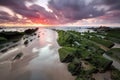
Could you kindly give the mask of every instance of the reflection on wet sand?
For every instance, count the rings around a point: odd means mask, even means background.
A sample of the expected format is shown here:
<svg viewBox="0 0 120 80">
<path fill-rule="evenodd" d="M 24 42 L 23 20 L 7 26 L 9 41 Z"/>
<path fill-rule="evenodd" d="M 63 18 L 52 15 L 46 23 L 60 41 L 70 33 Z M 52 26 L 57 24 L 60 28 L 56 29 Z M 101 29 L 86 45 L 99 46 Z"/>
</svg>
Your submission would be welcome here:
<svg viewBox="0 0 120 80">
<path fill-rule="evenodd" d="M 15 51 L 11 49 L 12 50 L 10 50 L 4 54 L 3 53 L 3 57 L 0 57 L 0 79 L 3 80 L 74 80 L 74 77 L 68 72 L 67 67 L 67 66 L 59 61 L 59 59 L 58 50 L 59 46 L 56 41 L 58 36 L 56 32 L 48 29 L 44 29 L 41 28 L 37 31 L 37 35 L 30 37 L 28 37 L 28 41 L 29 39 L 33 39 L 33 41 L 28 43 L 27 47 L 23 46 L 24 39 L 22 42 L 21 40 L 21 44 L 16 47 L 17 49 Z M 20 52 L 24 53 L 23 54 L 22 58 L 12 61 L 13 57 L 14 57 Z M 39 36 L 41 37 L 38 37 Z"/>
</svg>

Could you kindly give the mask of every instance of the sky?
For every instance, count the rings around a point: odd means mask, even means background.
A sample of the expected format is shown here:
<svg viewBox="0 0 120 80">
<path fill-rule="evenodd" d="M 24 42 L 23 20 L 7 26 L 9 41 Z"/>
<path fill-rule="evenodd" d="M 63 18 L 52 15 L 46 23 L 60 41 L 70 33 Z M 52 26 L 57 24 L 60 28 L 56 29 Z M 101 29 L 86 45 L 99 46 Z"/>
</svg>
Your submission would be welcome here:
<svg viewBox="0 0 120 80">
<path fill-rule="evenodd" d="M 99 25 L 108 26 L 120 26 L 120 0 L 0 0 L 0 26 L 101 26 Z"/>
</svg>

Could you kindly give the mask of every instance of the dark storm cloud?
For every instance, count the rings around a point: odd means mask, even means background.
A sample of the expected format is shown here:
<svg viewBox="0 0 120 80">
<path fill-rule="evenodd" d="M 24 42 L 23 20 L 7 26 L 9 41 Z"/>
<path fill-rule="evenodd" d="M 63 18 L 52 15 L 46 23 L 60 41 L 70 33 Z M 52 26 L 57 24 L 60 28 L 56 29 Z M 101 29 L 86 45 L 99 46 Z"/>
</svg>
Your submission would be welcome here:
<svg viewBox="0 0 120 80">
<path fill-rule="evenodd" d="M 36 0 L 0 0 L 0 5 L 8 7 L 14 11 L 14 12 L 22 15 L 23 16 L 28 18 L 29 19 L 30 19 L 34 22 L 35 17 L 37 19 L 38 17 L 38 21 L 40 19 L 44 19 L 45 22 L 47 18 L 48 21 L 46 21 L 50 23 L 50 21 L 55 20 L 55 18 L 54 14 L 45 10 L 46 9 L 38 5 L 33 5 L 28 8 L 27 6 L 26 8 L 25 1 L 27 1 L 31 2 Z"/>
<path fill-rule="evenodd" d="M 11 18 L 9 17 L 10 15 L 8 13 L 4 12 L 0 12 L 0 23 L 2 23 L 10 20 L 11 22 Z"/>
<path fill-rule="evenodd" d="M 16 21 L 18 19 L 15 17 L 13 17 L 6 12 L 0 12 L 0 21 L 1 19 L 0 23 L 3 19 L 3 23 L 5 21 Z"/>
<path fill-rule="evenodd" d="M 34 12 L 33 15 L 37 14 L 35 15 L 37 16 L 31 16 L 27 17 L 30 18 L 34 23 L 35 21 L 34 22 L 35 18 L 37 23 L 38 22 L 38 24 L 40 20 L 41 23 L 54 24 L 56 19 L 54 13 L 49 12 L 45 10 L 46 9 L 38 5 L 33 5 L 29 7 L 30 11 Z M 37 21 L 37 20 L 38 20 L 39 21 Z"/>
<path fill-rule="evenodd" d="M 7 7 L 15 9 L 14 8 L 22 9 L 26 9 L 26 7 L 24 3 L 26 1 L 33 1 L 31 0 L 0 0 L 0 5 L 7 6 Z"/>
<path fill-rule="evenodd" d="M 114 17 L 108 16 L 106 14 L 107 12 L 116 10 L 120 10 L 120 0 L 50 0 L 48 3 L 48 7 L 54 12 L 49 12 L 44 9 L 46 8 L 39 6 L 41 5 L 36 5 L 34 4 L 28 8 L 27 6 L 26 8 L 25 2 L 28 1 L 32 3 L 33 2 L 37 0 L 0 0 L 0 5 L 3 6 L 9 7 L 10 9 L 16 13 L 17 13 L 23 16 L 24 17 L 26 17 L 32 21 L 35 22 L 37 21 L 38 22 L 40 21 L 41 22 L 46 22 L 52 24 L 61 24 L 73 22 L 84 19 L 94 18 L 102 16 L 106 16 L 111 18 L 112 21 L 113 17 L 117 20 L 119 18 L 115 18 L 118 16 L 112 16 Z M 7 18 L 9 18 L 8 20 L 14 21 L 13 20 L 10 16 L 1 14 L 2 15 L 0 18 L 4 20 Z M 36 21 L 38 20 L 36 19 L 40 19 L 41 20 Z M 120 14 L 116 14 L 119 16 Z M 116 13 L 115 11 L 114 15 Z"/>
<path fill-rule="evenodd" d="M 101 0 L 103 1 L 99 3 L 100 5 L 100 3 L 103 4 L 110 6 L 110 10 L 120 10 L 120 0 Z M 96 1 L 97 1 L 98 0 L 96 0 Z"/>
<path fill-rule="evenodd" d="M 90 4 L 94 6 L 94 5 L 99 5 L 100 6 L 100 5 L 105 5 L 110 7 L 110 10 L 119 10 L 120 9 L 120 0 L 90 0 L 90 1 L 92 1 L 92 4 Z M 87 0 L 86 0 L 87 1 Z M 89 1 L 89 0 L 88 1 Z"/>
<path fill-rule="evenodd" d="M 25 5 L 25 1 L 33 1 L 31 0 L 0 0 L 0 5 L 9 7 L 11 9 L 15 12 L 20 14 L 24 16 L 28 16 L 37 17 L 37 15 L 33 14 L 36 12 L 32 12 L 34 11 L 28 9 Z"/>
<path fill-rule="evenodd" d="M 100 17 L 100 19 L 101 19 L 105 22 L 116 23 L 120 23 L 120 19 L 119 21 L 120 17 L 120 11 L 118 10 L 113 10 L 115 11 L 111 11 L 103 16 Z"/>
<path fill-rule="evenodd" d="M 100 16 L 104 14 L 105 12 L 102 10 L 99 11 L 95 8 L 93 7 L 97 5 L 93 4 L 93 0 L 89 0 L 89 3 L 88 0 L 52 0 L 49 2 L 49 6 L 55 13 L 56 11 L 58 15 L 60 13 L 66 18 L 67 18 L 75 20 L 79 20 L 89 18 Z"/>
<path fill-rule="evenodd" d="M 32 16 L 32 14 L 30 13 L 33 13 L 26 8 L 28 7 L 26 7 L 24 2 L 29 0 L 0 0 L 0 5 L 7 7 L 14 11 L 16 13 L 18 13 L 24 16 L 29 15 L 27 16 Z"/>
<path fill-rule="evenodd" d="M 39 16 L 40 17 L 52 19 L 56 19 L 55 18 L 54 14 L 45 10 L 46 9 L 42 7 L 37 5 L 32 5 L 31 7 L 30 5 L 30 10 L 37 13 Z"/>
<path fill-rule="evenodd" d="M 26 21 L 22 19 L 21 21 L 18 17 L 14 16 L 12 16 L 6 12 L 0 12 L 0 23 L 12 23 L 17 22 L 22 23 L 26 23 Z"/>
<path fill-rule="evenodd" d="M 58 17 L 64 16 L 66 18 L 72 20 L 77 20 L 86 19 L 93 18 L 97 17 L 104 16 L 107 12 L 116 10 L 120 10 L 120 0 L 50 0 L 49 2 L 49 6 L 48 4 L 49 8 L 51 8 L 52 9 L 54 13 L 57 13 L 55 14 L 59 16 Z M 118 19 L 119 18 L 115 18 L 118 16 L 114 16 L 114 18 Z M 120 15 L 119 13 L 118 15 Z"/>
</svg>

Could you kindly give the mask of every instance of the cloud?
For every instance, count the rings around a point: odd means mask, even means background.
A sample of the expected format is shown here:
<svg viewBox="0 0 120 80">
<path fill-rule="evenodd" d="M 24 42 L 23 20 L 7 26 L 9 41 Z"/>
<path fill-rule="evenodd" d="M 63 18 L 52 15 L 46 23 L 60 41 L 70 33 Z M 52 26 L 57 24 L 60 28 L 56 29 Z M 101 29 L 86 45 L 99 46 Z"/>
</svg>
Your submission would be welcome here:
<svg viewBox="0 0 120 80">
<path fill-rule="evenodd" d="M 42 23 L 53 24 L 53 23 L 55 20 L 56 19 L 53 13 L 46 11 L 45 8 L 38 5 L 36 5 L 34 4 L 28 7 L 25 5 L 25 1 L 29 1 L 29 2 L 33 0 L 7 0 L 9 1 L 5 0 L 0 0 L 0 5 L 5 6 L 9 8 L 16 13 L 21 15 L 29 19 L 34 23 L 34 22 L 37 23 Z"/>
<path fill-rule="evenodd" d="M 105 19 L 107 22 L 107 20 L 110 21 L 111 19 L 111 22 L 114 20 L 118 22 L 119 22 L 117 17 L 120 15 L 120 14 L 118 14 L 116 13 L 118 12 L 111 13 L 111 15 L 114 14 L 112 15 L 116 14 L 118 15 L 117 16 L 107 16 L 106 13 L 112 11 L 116 10 L 120 10 L 120 0 L 50 0 L 48 5 L 51 10 L 53 10 L 53 11 L 58 17 L 59 18 L 61 19 L 61 17 L 65 17 L 63 18 L 70 20 L 67 22 L 75 21 L 76 19 L 76 21 L 84 19 L 88 19 L 93 18 L 100 19 L 97 17 L 105 16 L 110 18 Z M 63 19 L 62 19 L 63 21 L 65 20 Z"/>
<path fill-rule="evenodd" d="M 110 24 L 111 23 L 120 23 L 120 11 L 118 10 L 114 10 L 112 11 L 107 12 L 104 16 L 99 17 L 98 19 L 99 21 L 99 19 L 103 21 L 104 24 L 106 22 Z"/>
<path fill-rule="evenodd" d="M 11 23 L 15 24 L 16 22 L 19 23 L 23 24 L 24 23 L 28 23 L 28 19 L 24 18 L 20 19 L 22 16 L 18 14 L 15 15 L 17 16 L 12 16 L 6 12 L 0 12 L 0 24 L 7 23 Z"/>
<path fill-rule="evenodd" d="M 102 10 L 103 9 L 99 10 L 93 7 L 97 5 L 92 2 L 95 0 L 52 0 L 49 2 L 49 6 L 53 11 L 54 12 L 59 15 L 62 15 L 66 18 L 74 20 L 79 20 L 83 19 L 96 17 L 99 16 L 103 15 L 106 13 Z"/>
<path fill-rule="evenodd" d="M 100 5 L 105 5 L 110 7 L 110 10 L 116 9 L 120 9 L 120 0 L 93 0 L 93 4 Z"/>
<path fill-rule="evenodd" d="M 118 19 L 120 15 L 119 13 L 120 9 L 120 0 L 49 0 L 47 7 L 52 11 L 46 11 L 45 7 L 39 6 L 41 5 L 34 4 L 36 0 L 0 0 L 0 6 L 3 6 L 9 9 L 9 11 L 13 11 L 10 13 L 14 13 L 15 14 L 10 14 L 5 11 L 0 12 L 0 22 L 10 22 L 23 23 L 28 21 L 29 19 L 29 22 L 37 23 L 48 24 L 59 24 L 74 23 L 78 21 L 87 20 L 85 19 L 90 19 L 94 18 L 95 19 L 93 20 L 98 19 L 97 21 L 104 20 L 102 21 L 106 21 L 102 23 L 109 22 L 117 22 L 119 23 Z M 25 2 L 29 2 L 31 4 L 28 6 L 26 6 Z M 16 16 L 17 14 L 21 16 L 22 16 L 21 19 L 17 16 Z M 6 14 L 3 14 L 4 13 Z"/>
</svg>

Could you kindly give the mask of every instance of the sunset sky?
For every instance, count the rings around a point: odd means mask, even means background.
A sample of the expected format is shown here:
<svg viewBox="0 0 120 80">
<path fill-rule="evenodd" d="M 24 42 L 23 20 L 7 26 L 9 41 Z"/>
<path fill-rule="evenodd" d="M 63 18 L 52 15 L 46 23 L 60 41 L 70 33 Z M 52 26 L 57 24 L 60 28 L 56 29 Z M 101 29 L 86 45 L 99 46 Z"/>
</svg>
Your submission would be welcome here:
<svg viewBox="0 0 120 80">
<path fill-rule="evenodd" d="M 64 26 L 70 25 L 73 26 L 97 26 L 101 25 L 110 26 L 120 26 L 120 0 L 0 0 L 0 26 L 38 26 L 47 25 L 57 26 L 55 25 Z"/>
</svg>

